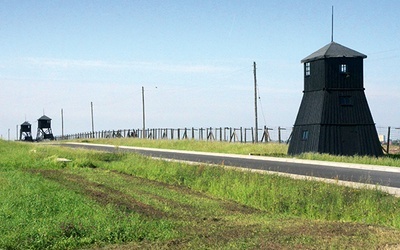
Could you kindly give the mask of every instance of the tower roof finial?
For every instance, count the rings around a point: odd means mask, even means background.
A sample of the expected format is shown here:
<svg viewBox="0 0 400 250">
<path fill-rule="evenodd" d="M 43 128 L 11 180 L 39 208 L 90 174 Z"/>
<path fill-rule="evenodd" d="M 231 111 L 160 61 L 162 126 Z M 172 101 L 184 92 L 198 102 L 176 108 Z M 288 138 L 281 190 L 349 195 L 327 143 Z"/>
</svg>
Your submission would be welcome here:
<svg viewBox="0 0 400 250">
<path fill-rule="evenodd" d="M 334 13 L 333 15 L 334 11 L 334 7 L 332 4 L 332 13 L 331 28 L 331 42 L 333 42 L 333 29 L 334 25 L 333 27 L 334 21 Z"/>
</svg>

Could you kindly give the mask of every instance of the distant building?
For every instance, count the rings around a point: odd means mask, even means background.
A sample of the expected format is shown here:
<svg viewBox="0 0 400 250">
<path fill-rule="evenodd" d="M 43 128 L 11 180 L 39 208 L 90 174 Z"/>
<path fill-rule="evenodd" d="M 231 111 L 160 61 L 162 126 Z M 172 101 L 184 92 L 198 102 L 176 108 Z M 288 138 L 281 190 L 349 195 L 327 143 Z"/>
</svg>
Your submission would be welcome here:
<svg viewBox="0 0 400 250">
<path fill-rule="evenodd" d="M 331 42 L 302 60 L 304 64 L 304 93 L 295 123 L 289 147 L 288 154 L 292 155 L 310 152 L 326 153 L 336 155 L 364 155 L 379 156 L 383 154 L 374 122 L 364 93 L 363 74 L 363 59 L 368 56 L 334 42 Z"/>
</svg>

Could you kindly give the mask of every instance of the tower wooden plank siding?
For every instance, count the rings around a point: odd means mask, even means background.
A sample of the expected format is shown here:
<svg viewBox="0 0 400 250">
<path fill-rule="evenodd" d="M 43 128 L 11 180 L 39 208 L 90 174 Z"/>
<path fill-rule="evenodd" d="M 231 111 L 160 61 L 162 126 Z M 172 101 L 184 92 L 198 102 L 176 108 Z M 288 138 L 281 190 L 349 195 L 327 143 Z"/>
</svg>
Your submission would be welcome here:
<svg viewBox="0 0 400 250">
<path fill-rule="evenodd" d="M 54 138 L 51 127 L 51 118 L 48 117 L 44 115 L 38 119 L 38 127 L 36 140 L 39 141 L 48 139 L 49 140 L 54 140 Z"/>
<path fill-rule="evenodd" d="M 288 154 L 292 155 L 310 152 L 326 153 L 336 155 L 364 155 L 379 156 L 383 154 L 376 129 L 367 101 L 364 91 L 363 76 L 363 59 L 368 56 L 334 42 L 333 41 L 302 60 L 304 64 L 304 93 L 295 123 L 289 147 Z"/>
<path fill-rule="evenodd" d="M 20 125 L 20 140 L 23 141 L 33 141 L 32 135 L 31 132 L 31 124 L 28 122 L 26 121 Z"/>
</svg>

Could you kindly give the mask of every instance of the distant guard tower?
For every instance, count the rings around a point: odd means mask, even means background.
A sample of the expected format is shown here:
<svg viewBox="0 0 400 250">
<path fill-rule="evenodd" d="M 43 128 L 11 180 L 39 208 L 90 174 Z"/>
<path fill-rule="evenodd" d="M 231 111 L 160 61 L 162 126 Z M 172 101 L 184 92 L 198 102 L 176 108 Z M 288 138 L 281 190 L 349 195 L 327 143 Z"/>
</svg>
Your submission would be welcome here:
<svg viewBox="0 0 400 250">
<path fill-rule="evenodd" d="M 31 132 L 31 124 L 29 122 L 25 121 L 24 123 L 20 125 L 20 141 L 33 141 L 32 135 Z"/>
<path fill-rule="evenodd" d="M 289 147 L 288 154 L 292 155 L 310 152 L 326 153 L 336 155 L 364 155 L 379 156 L 383 154 L 373 119 L 364 93 L 363 74 L 363 61 L 367 56 L 333 41 L 302 60 L 304 64 L 304 93 L 295 123 Z"/>
<path fill-rule="evenodd" d="M 36 140 L 39 141 L 47 139 L 52 140 L 54 140 L 54 137 L 52 133 L 51 126 L 51 119 L 48 117 L 44 115 L 38 119 L 38 127 Z"/>
</svg>

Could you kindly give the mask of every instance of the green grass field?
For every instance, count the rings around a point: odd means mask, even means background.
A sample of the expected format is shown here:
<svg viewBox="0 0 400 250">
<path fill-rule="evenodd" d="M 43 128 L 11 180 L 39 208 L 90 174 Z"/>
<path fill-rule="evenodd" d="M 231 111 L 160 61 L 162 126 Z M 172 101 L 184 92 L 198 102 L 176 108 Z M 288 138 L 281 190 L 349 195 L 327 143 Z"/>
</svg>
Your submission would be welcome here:
<svg viewBox="0 0 400 250">
<path fill-rule="evenodd" d="M 238 171 L 204 165 L 191 165 L 152 159 L 135 154 L 119 153 L 114 154 L 72 149 L 48 145 L 19 143 L 0 141 L 0 249 L 161 249 L 292 249 L 296 248 L 311 249 L 393 249 L 400 246 L 400 200 L 377 190 L 357 189 L 310 181 L 300 181 L 278 176 Z M 258 149 L 256 145 L 249 145 L 256 151 L 265 153 L 265 148 Z M 238 146 L 237 153 L 244 150 L 240 144 L 232 144 L 232 148 Z M 57 158 L 67 158 L 72 162 L 58 162 Z M 210 147 L 221 147 L 211 143 Z M 278 150 L 270 154 L 281 154 Z"/>
</svg>

